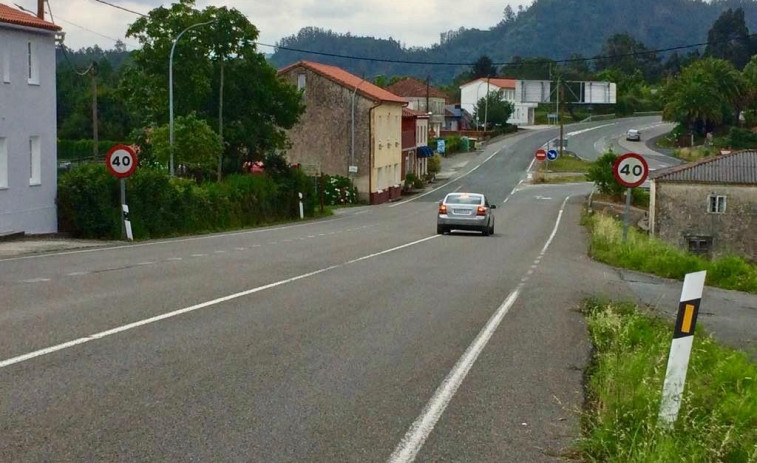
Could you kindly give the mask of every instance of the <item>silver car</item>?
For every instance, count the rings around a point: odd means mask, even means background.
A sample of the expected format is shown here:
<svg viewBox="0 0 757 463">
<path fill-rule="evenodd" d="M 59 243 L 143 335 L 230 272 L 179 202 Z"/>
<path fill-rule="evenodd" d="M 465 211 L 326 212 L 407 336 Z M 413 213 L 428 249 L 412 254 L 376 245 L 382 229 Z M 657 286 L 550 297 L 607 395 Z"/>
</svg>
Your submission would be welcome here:
<svg viewBox="0 0 757 463">
<path fill-rule="evenodd" d="M 492 210 L 496 208 L 495 204 L 490 205 L 485 195 L 474 193 L 457 193 L 449 193 L 439 204 L 437 219 L 437 233 L 441 234 L 456 230 L 481 231 L 485 237 L 493 234 L 495 221 Z"/>
<path fill-rule="evenodd" d="M 631 141 L 640 141 L 641 139 L 641 134 L 639 130 L 635 129 L 629 129 L 626 135 L 626 140 Z"/>
</svg>

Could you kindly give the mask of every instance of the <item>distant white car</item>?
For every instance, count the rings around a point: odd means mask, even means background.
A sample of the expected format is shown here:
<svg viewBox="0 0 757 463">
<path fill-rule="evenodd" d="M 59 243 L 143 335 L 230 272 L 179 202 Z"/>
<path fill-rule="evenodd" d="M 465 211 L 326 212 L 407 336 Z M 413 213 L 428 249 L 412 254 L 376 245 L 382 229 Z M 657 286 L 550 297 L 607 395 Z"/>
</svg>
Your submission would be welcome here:
<svg viewBox="0 0 757 463">
<path fill-rule="evenodd" d="M 641 139 L 641 135 L 639 130 L 635 129 L 631 129 L 627 131 L 626 139 L 629 141 L 640 141 Z"/>
</svg>

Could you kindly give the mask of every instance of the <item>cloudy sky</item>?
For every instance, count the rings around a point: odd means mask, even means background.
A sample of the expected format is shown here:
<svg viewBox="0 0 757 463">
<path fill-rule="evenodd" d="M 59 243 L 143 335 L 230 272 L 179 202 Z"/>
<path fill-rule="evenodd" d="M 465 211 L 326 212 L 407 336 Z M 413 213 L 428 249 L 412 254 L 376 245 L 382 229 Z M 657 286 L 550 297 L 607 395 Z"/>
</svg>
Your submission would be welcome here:
<svg viewBox="0 0 757 463">
<path fill-rule="evenodd" d="M 273 44 L 283 37 L 294 34 L 302 27 L 314 26 L 341 32 L 350 32 L 355 35 L 369 35 L 384 38 L 392 37 L 408 46 L 427 46 L 439 41 L 439 33 L 464 26 L 468 28 L 489 28 L 501 19 L 503 10 L 508 3 L 515 9 L 521 4 L 529 4 L 530 0 L 473 0 L 462 3 L 458 0 L 226 0 L 218 1 L 198 0 L 197 5 L 201 8 L 209 4 L 235 7 L 248 16 L 261 32 L 260 42 Z M 136 42 L 124 38 L 126 28 L 136 17 L 132 14 L 101 4 L 93 0 L 49 0 L 55 20 L 66 32 L 66 44 L 73 49 L 97 44 L 104 48 L 112 48 L 115 39 L 122 38 L 131 50 Z M 168 5 L 171 1 L 151 0 L 108 0 L 111 2 L 136 11 L 144 12 L 161 5 Z M 16 3 L 31 10 L 36 9 L 36 0 L 0 0 L 7 4 Z M 261 48 L 263 52 L 270 53 L 271 49 Z"/>
</svg>

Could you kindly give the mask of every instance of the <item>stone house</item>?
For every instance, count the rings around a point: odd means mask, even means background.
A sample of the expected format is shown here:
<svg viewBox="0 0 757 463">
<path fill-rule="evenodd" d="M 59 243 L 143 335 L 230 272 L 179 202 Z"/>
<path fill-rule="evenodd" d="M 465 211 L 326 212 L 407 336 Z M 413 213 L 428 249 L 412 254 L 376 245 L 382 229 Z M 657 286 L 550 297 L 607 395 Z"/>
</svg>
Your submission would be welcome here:
<svg viewBox="0 0 757 463">
<path fill-rule="evenodd" d="M 40 10 L 36 17 L 4 4 L 0 4 L 0 235 L 16 233 L 45 234 L 57 232 L 57 211 L 56 207 L 57 179 L 56 71 L 55 43 L 60 27 L 44 19 L 44 11 Z"/>
<path fill-rule="evenodd" d="M 328 174 L 352 177 L 361 200 L 376 204 L 398 198 L 401 194 L 401 176 L 402 156 L 401 152 L 402 108 L 408 104 L 404 99 L 385 90 L 340 68 L 309 61 L 301 61 L 279 70 L 279 75 L 293 84 L 302 92 L 306 110 L 297 125 L 286 132 L 291 145 L 286 153 L 290 163 L 299 163 L 307 169 Z M 354 126 L 354 152 L 353 147 L 353 122 Z"/>
<path fill-rule="evenodd" d="M 753 261 L 757 260 L 757 151 L 739 151 L 657 171 L 651 175 L 649 220 L 651 235 L 690 252 L 718 258 L 728 254 L 737 254 Z"/>
<path fill-rule="evenodd" d="M 408 77 L 398 81 L 390 86 L 386 87 L 386 90 L 405 99 L 408 103 L 408 108 L 412 110 L 424 113 L 429 114 L 429 130 L 436 136 L 440 135 L 445 123 L 445 107 L 447 95 L 441 91 L 431 86 L 427 83 L 411 77 Z"/>
</svg>

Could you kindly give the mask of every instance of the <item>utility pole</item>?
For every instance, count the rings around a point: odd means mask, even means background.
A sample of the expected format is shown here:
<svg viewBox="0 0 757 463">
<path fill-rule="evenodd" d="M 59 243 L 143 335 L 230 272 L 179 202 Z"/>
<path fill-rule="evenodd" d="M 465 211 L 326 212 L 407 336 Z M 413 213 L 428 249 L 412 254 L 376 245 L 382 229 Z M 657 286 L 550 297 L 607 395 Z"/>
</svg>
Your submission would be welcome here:
<svg viewBox="0 0 757 463">
<path fill-rule="evenodd" d="M 218 158 L 218 183 L 222 180 L 223 152 L 224 147 L 223 142 L 223 102 L 224 80 L 224 64 L 225 62 L 224 57 L 222 54 L 220 64 L 220 75 L 219 98 L 219 137 L 221 144 L 221 152 Z"/>
<path fill-rule="evenodd" d="M 488 104 L 490 89 L 490 76 L 487 76 L 487 91 L 485 97 L 485 114 L 484 129 L 484 133 L 488 132 L 487 131 L 488 121 Z"/>
<path fill-rule="evenodd" d="M 99 138 L 98 123 L 97 82 L 96 77 L 98 73 L 98 67 L 97 63 L 93 61 L 90 67 L 89 72 L 91 79 L 92 103 L 92 119 L 93 141 L 93 155 L 95 158 L 99 155 L 98 144 Z"/>
<path fill-rule="evenodd" d="M 564 95 L 561 79 L 561 75 L 558 78 L 558 90 L 557 101 L 558 117 L 560 125 L 559 151 L 561 158 L 563 153 L 563 149 L 564 141 L 563 143 L 564 133 L 564 123 L 562 115 L 562 109 L 560 105 L 561 100 Z"/>
<path fill-rule="evenodd" d="M 427 75 L 426 82 L 426 113 L 431 114 L 432 112 L 430 108 L 430 75 Z"/>
</svg>

